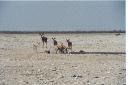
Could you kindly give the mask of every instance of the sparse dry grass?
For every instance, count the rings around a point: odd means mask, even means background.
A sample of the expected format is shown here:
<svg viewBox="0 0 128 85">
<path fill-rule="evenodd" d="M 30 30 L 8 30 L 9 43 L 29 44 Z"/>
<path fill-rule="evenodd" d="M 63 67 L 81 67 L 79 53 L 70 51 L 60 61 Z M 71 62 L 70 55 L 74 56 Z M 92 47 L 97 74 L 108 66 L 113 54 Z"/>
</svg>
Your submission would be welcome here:
<svg viewBox="0 0 128 85">
<path fill-rule="evenodd" d="M 60 42 L 63 42 L 66 46 L 66 38 L 70 38 L 70 39 L 73 43 L 73 51 L 76 51 L 83 50 L 87 52 L 125 52 L 125 34 L 120 34 L 122 35 L 117 36 L 113 33 L 99 33 L 94 34 L 92 33 L 90 34 L 86 33 L 84 34 L 47 34 L 45 35 L 49 38 L 48 41 L 48 48 L 52 53 L 50 54 L 42 53 L 46 48 L 44 49 L 40 47 L 38 50 L 40 53 L 36 54 L 33 52 L 32 47 L 32 41 L 37 41 L 41 42 L 40 36 L 36 34 L 18 34 L 20 35 L 12 34 L 0 34 L 0 85 L 121 85 L 125 84 L 126 79 L 125 76 L 125 56 L 124 54 L 120 55 L 111 55 L 107 54 L 103 55 L 99 54 L 55 54 L 54 49 L 51 38 L 54 37 Z"/>
</svg>

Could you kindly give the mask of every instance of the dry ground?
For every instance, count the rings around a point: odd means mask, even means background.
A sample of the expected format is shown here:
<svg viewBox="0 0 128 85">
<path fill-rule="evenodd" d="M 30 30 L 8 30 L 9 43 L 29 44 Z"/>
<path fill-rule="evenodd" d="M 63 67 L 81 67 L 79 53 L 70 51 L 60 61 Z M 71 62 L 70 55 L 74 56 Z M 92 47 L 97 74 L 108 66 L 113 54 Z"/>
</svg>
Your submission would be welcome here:
<svg viewBox="0 0 128 85">
<path fill-rule="evenodd" d="M 118 36 L 114 35 L 117 33 L 84 33 L 82 34 L 45 34 L 48 38 L 48 48 L 45 48 L 39 47 L 38 52 L 40 53 L 36 54 L 32 49 L 32 41 L 37 41 L 41 42 L 40 36 L 37 34 L 0 34 L 0 85 L 125 85 L 126 80 L 125 67 L 125 54 L 112 55 L 108 54 L 100 55 L 102 54 L 55 54 L 55 52 L 51 38 L 55 36 L 58 41 L 58 42 L 62 42 L 66 45 L 67 45 L 65 39 L 68 38 L 73 42 L 73 51 L 77 51 L 82 50 L 89 52 L 125 52 L 125 34 L 123 33 Z M 47 54 L 42 52 L 46 49 L 49 49 L 51 52 L 51 54 Z"/>
</svg>

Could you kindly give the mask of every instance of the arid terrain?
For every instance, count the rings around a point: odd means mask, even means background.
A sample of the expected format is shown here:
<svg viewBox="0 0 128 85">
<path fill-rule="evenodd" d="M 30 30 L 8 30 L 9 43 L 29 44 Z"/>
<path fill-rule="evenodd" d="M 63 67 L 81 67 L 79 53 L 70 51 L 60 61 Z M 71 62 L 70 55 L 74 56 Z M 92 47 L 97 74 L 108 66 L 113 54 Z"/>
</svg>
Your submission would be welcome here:
<svg viewBox="0 0 128 85">
<path fill-rule="evenodd" d="M 2 34 L 1 32 L 0 37 L 0 85 L 125 85 L 126 83 L 126 78 L 125 54 L 59 54 L 61 53 L 56 54 L 55 51 L 53 44 L 52 37 L 55 37 L 58 42 L 58 43 L 62 42 L 67 46 L 66 38 L 67 40 L 68 38 L 72 41 L 73 45 L 73 51 L 77 51 L 83 50 L 86 52 L 125 52 L 125 33 L 121 33 L 120 35 L 115 35 L 118 33 L 89 33 L 67 34 L 46 34 L 44 35 L 48 37 L 48 47 L 46 48 L 42 48 L 42 46 L 38 47 L 38 53 L 34 52 L 33 49 L 33 43 L 31 42 L 37 42 L 37 41 L 42 43 L 41 38 L 39 34 Z M 50 54 L 44 53 L 44 50 L 50 50 L 51 52 Z"/>
</svg>

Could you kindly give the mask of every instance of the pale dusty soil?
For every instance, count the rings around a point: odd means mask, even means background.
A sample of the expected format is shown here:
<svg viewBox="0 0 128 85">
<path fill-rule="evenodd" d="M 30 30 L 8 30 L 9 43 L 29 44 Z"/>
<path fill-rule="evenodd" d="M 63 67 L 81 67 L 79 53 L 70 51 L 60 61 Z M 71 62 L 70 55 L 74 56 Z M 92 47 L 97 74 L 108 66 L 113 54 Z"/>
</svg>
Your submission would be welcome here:
<svg viewBox="0 0 128 85">
<path fill-rule="evenodd" d="M 68 38 L 73 42 L 73 51 L 76 51 L 83 50 L 87 52 L 125 52 L 125 35 L 124 33 L 118 36 L 115 35 L 115 33 L 85 33 L 83 34 L 47 34 L 45 35 L 49 38 L 48 41 L 48 48 L 45 48 L 39 47 L 38 51 L 39 53 L 38 54 L 34 52 L 33 51 L 32 46 L 32 41 L 36 41 L 41 42 L 40 36 L 37 34 L 0 34 L 0 85 L 125 85 L 126 80 L 125 79 L 126 75 L 125 70 L 126 72 L 125 63 L 125 54 L 111 55 L 113 54 L 55 54 L 55 52 L 51 38 L 55 36 L 58 41 L 58 42 L 62 42 L 66 45 L 67 45 L 65 39 Z M 51 54 L 42 53 L 47 49 L 51 50 Z"/>
</svg>

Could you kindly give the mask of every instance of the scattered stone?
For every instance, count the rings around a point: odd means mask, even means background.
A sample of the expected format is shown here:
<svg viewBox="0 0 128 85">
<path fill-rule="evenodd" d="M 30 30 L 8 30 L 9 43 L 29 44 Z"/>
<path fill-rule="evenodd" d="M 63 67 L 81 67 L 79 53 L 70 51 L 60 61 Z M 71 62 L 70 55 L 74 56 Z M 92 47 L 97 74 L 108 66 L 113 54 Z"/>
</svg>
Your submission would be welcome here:
<svg viewBox="0 0 128 85">
<path fill-rule="evenodd" d="M 78 51 L 81 53 L 85 53 L 86 52 L 82 50 Z"/>
<path fill-rule="evenodd" d="M 79 76 L 74 75 L 72 77 L 78 78 L 82 78 L 84 76 L 78 75 Z"/>
<path fill-rule="evenodd" d="M 121 74 L 123 73 L 118 73 Z"/>
<path fill-rule="evenodd" d="M 76 77 L 82 78 L 84 76 L 78 76 Z"/>
<path fill-rule="evenodd" d="M 89 80 L 86 82 L 89 83 Z"/>
<path fill-rule="evenodd" d="M 45 53 L 50 54 L 50 50 L 45 50 Z"/>
<path fill-rule="evenodd" d="M 71 76 L 74 77 L 78 77 L 75 75 Z"/>
<path fill-rule="evenodd" d="M 127 70 L 125 69 L 121 69 L 125 71 Z"/>
<path fill-rule="evenodd" d="M 63 74 L 60 78 L 64 78 Z"/>
<path fill-rule="evenodd" d="M 54 82 L 54 80 L 50 80 L 52 81 L 48 81 L 50 82 Z"/>
<path fill-rule="evenodd" d="M 97 76 L 95 77 L 93 78 L 100 78 Z"/>
<path fill-rule="evenodd" d="M 56 66 L 52 71 L 56 71 L 57 70 Z"/>
<path fill-rule="evenodd" d="M 30 82 L 27 81 L 23 81 L 27 84 Z"/>
<path fill-rule="evenodd" d="M 102 42 L 102 40 L 98 40 L 101 42 Z"/>
<path fill-rule="evenodd" d="M 74 67 L 78 67 L 76 66 L 71 66 Z"/>
<path fill-rule="evenodd" d="M 45 80 L 42 78 L 38 79 L 41 80 Z"/>
<path fill-rule="evenodd" d="M 88 80 L 87 79 L 87 84 L 84 85 L 90 85 L 90 81 Z"/>
</svg>

